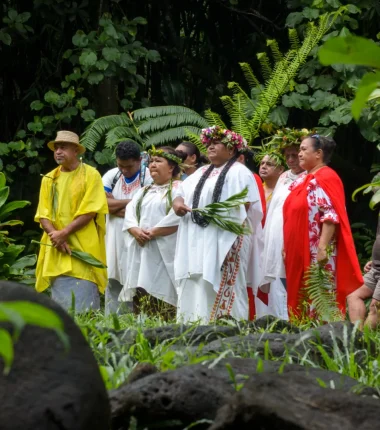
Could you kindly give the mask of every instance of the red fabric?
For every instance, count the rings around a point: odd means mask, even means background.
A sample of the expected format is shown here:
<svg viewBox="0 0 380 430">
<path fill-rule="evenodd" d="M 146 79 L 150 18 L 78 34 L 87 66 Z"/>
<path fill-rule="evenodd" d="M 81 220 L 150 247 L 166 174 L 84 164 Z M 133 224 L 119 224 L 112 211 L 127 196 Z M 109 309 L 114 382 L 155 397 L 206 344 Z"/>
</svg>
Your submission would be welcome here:
<svg viewBox="0 0 380 430">
<path fill-rule="evenodd" d="M 340 222 L 337 226 L 336 234 L 337 246 L 336 274 L 337 296 L 337 301 L 342 312 L 345 313 L 347 295 L 363 285 L 363 280 L 354 244 L 350 226 L 345 206 L 345 198 L 343 185 L 338 175 L 330 167 L 323 167 L 314 174 L 307 175 L 304 181 L 292 191 L 286 200 L 283 208 L 284 220 L 284 238 L 285 260 L 289 312 L 296 316 L 299 315 L 299 298 L 300 290 L 304 285 L 303 280 L 305 271 L 310 267 L 310 256 L 308 220 L 307 187 L 313 176 L 329 197 L 335 210 L 339 217 Z"/>
<path fill-rule="evenodd" d="M 258 187 L 259 192 L 262 205 L 263 212 L 262 227 L 264 227 L 266 218 L 266 204 L 265 193 L 261 178 L 255 173 L 253 173 L 255 179 Z"/>
<path fill-rule="evenodd" d="M 257 294 L 257 298 L 261 300 L 266 306 L 268 306 L 269 300 L 269 294 L 264 292 L 259 288 L 258 289 Z"/>
<path fill-rule="evenodd" d="M 255 319 L 256 314 L 255 307 L 255 303 L 253 291 L 251 287 L 247 287 L 248 298 L 249 312 L 249 321 L 251 321 Z"/>
</svg>

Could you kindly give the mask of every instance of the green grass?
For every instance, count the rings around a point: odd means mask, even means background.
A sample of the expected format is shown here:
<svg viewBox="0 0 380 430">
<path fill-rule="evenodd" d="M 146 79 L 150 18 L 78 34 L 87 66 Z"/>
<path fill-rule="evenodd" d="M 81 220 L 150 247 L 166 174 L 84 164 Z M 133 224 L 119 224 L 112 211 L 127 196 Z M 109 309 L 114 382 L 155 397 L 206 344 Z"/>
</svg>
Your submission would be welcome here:
<svg viewBox="0 0 380 430">
<path fill-rule="evenodd" d="M 365 385 L 376 387 L 380 387 L 380 332 L 365 329 L 363 333 L 364 340 L 362 349 L 357 350 L 354 345 L 354 337 L 358 330 L 356 327 L 352 335 L 347 332 L 343 339 L 343 346 L 339 347 L 336 339 L 332 339 L 333 349 L 329 350 L 322 344 L 316 345 L 323 362 L 316 363 L 308 351 L 301 357 L 296 358 L 288 351 L 283 358 L 273 357 L 267 343 L 264 349 L 264 355 L 260 356 L 258 351 L 248 350 L 239 356 L 227 347 L 222 354 L 202 354 L 204 344 L 200 344 L 193 353 L 184 347 L 173 350 L 172 346 L 179 342 L 184 343 L 184 334 L 174 339 L 164 341 L 151 346 L 142 331 L 149 328 L 156 328 L 175 323 L 175 321 L 166 321 L 159 316 L 154 317 L 143 314 L 138 317 L 131 314 L 118 317 L 106 317 L 100 311 L 82 315 L 76 315 L 75 319 L 89 343 L 99 364 L 103 378 L 108 389 L 115 389 L 125 382 L 132 371 L 138 363 L 151 363 L 161 371 L 165 371 L 192 364 L 208 361 L 215 364 L 223 358 L 233 357 L 254 358 L 258 359 L 258 369 L 260 365 L 260 359 L 279 361 L 285 365 L 296 362 L 307 367 L 318 367 L 352 377 L 358 381 L 358 386 Z M 115 332 L 128 329 L 136 331 L 134 344 L 125 344 L 116 336 Z M 299 326 L 303 331 L 317 326 L 318 322 L 310 320 L 304 320 Z M 249 330 L 243 323 L 240 329 L 242 340 Z M 275 323 L 268 327 L 267 332 L 275 331 Z M 230 321 L 225 321 L 224 324 L 234 324 Z M 195 328 L 198 324 L 194 323 L 191 327 Z M 375 351 L 370 345 L 376 345 Z M 257 333 L 264 333 L 263 329 Z"/>
</svg>

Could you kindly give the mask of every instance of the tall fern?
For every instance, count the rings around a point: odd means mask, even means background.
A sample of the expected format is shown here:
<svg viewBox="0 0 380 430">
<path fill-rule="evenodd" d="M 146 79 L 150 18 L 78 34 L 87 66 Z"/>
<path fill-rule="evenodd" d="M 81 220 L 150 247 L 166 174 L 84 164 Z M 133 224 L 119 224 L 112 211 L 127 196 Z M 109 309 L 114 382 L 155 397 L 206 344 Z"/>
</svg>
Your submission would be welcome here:
<svg viewBox="0 0 380 430">
<path fill-rule="evenodd" d="M 343 320 L 343 316 L 337 304 L 335 290 L 335 284 L 333 274 L 324 268 L 323 268 L 317 263 L 313 263 L 305 275 L 305 286 L 303 292 L 305 300 L 315 308 L 315 310 L 322 321 L 331 322 Z"/>
</svg>

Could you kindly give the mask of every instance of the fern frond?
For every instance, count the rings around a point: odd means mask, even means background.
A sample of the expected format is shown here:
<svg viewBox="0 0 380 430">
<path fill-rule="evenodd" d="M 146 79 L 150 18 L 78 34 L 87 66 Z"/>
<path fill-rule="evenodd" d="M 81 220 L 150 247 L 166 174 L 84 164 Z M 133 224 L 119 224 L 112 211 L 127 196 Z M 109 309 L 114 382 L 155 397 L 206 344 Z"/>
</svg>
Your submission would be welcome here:
<svg viewBox="0 0 380 430">
<path fill-rule="evenodd" d="M 278 42 L 274 39 L 270 40 L 267 40 L 267 46 L 269 46 L 272 52 L 273 57 L 275 61 L 275 62 L 279 62 L 283 60 L 283 55 L 280 50 L 278 44 Z"/>
<path fill-rule="evenodd" d="M 258 53 L 257 55 L 257 59 L 259 60 L 262 70 L 263 75 L 265 80 L 269 80 L 271 77 L 273 71 L 271 66 L 270 61 L 267 54 L 264 52 L 262 53 Z"/>
<path fill-rule="evenodd" d="M 228 88 L 231 89 L 234 95 L 234 100 L 237 101 L 236 95 L 237 97 L 238 95 L 241 99 L 241 103 L 244 103 L 245 106 L 244 109 L 245 114 L 250 113 L 255 109 L 255 105 L 253 101 L 247 94 L 240 86 L 238 83 L 234 82 L 228 82 Z"/>
<path fill-rule="evenodd" d="M 300 49 L 301 46 L 297 31 L 295 28 L 289 28 L 288 32 L 289 42 L 290 40 L 291 50 L 292 50 L 296 51 Z"/>
<path fill-rule="evenodd" d="M 248 63 L 240 62 L 239 64 L 241 68 L 247 82 L 250 88 L 251 89 L 260 86 L 260 82 L 256 77 L 253 72 L 251 67 Z"/>
<path fill-rule="evenodd" d="M 319 263 L 313 263 L 305 275 L 305 283 L 304 292 L 307 299 L 315 309 L 317 313 L 324 322 L 343 321 L 343 316 L 338 306 L 336 299 L 334 280 L 333 274 L 324 268 L 320 267 Z"/>
<path fill-rule="evenodd" d="M 206 120 L 207 120 L 209 125 L 217 125 L 225 129 L 227 129 L 227 127 L 223 121 L 222 120 L 220 115 L 208 109 L 204 112 L 204 116 Z"/>
<path fill-rule="evenodd" d="M 233 126 L 233 130 L 241 135 L 250 143 L 252 136 L 250 131 L 249 122 L 245 114 L 246 103 L 243 97 L 238 94 L 234 96 L 234 99 L 228 96 L 223 96 L 220 98 L 225 109 L 230 117 Z"/>
<path fill-rule="evenodd" d="M 120 142 L 125 139 L 132 139 L 137 143 L 141 145 L 142 143 L 142 139 L 140 135 L 136 131 L 134 127 L 130 126 L 119 126 L 110 130 L 106 135 L 105 143 L 105 147 L 110 149 L 114 149 L 116 145 Z"/>
<path fill-rule="evenodd" d="M 171 144 L 178 143 L 183 139 L 187 138 L 187 130 L 195 134 L 200 134 L 202 129 L 190 126 L 185 127 L 178 127 L 165 130 L 152 135 L 147 138 L 144 143 L 146 148 L 153 146 L 153 145 L 157 147 L 166 144 Z"/>
<path fill-rule="evenodd" d="M 186 135 L 188 140 L 189 141 L 196 145 L 201 153 L 206 154 L 207 154 L 207 149 L 205 145 L 201 142 L 200 135 L 195 133 L 191 131 L 187 128 L 185 128 Z"/>
<path fill-rule="evenodd" d="M 133 116 L 134 120 L 139 121 L 168 115 L 185 114 L 196 114 L 196 112 L 189 108 L 181 106 L 157 106 L 155 107 L 150 107 L 139 109 L 133 112 Z"/>
<path fill-rule="evenodd" d="M 86 128 L 85 132 L 81 135 L 80 143 L 85 147 L 91 151 L 94 151 L 99 142 L 103 139 L 107 132 L 116 127 L 121 126 L 127 126 L 132 124 L 130 120 L 126 114 L 119 115 L 111 115 L 102 117 L 95 120 Z"/>
<path fill-rule="evenodd" d="M 193 111 L 190 113 L 180 113 L 163 116 L 158 117 L 149 119 L 143 122 L 138 129 L 138 130 L 141 135 L 150 134 L 165 130 L 169 128 L 174 128 L 183 125 L 187 125 L 195 127 L 204 128 L 208 127 L 208 121 L 198 114 Z"/>
</svg>

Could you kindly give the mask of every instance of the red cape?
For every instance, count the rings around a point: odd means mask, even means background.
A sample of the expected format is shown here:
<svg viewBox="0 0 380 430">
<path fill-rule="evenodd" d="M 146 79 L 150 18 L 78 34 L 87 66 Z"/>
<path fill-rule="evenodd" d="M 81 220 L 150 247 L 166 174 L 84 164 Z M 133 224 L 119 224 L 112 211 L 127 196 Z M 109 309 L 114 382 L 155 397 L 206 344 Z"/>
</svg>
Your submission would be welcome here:
<svg viewBox="0 0 380 430">
<path fill-rule="evenodd" d="M 337 248 L 336 271 L 337 301 L 341 311 L 345 314 L 346 296 L 364 284 L 356 252 L 345 205 L 345 198 L 343 185 L 337 174 L 330 167 L 325 167 L 312 174 L 308 174 L 303 182 L 292 191 L 286 200 L 283 208 L 284 220 L 284 240 L 285 262 L 289 311 L 295 315 L 299 315 L 299 308 L 300 290 L 304 285 L 303 278 L 310 265 L 310 252 L 309 243 L 308 220 L 307 187 L 311 179 L 315 177 L 318 183 L 329 197 L 335 210 L 339 217 L 339 223 L 336 230 Z"/>
<path fill-rule="evenodd" d="M 266 216 L 266 204 L 265 193 L 262 181 L 260 177 L 255 173 L 253 173 L 255 179 L 257 184 L 260 196 L 263 212 L 262 226 L 264 227 Z"/>
</svg>

